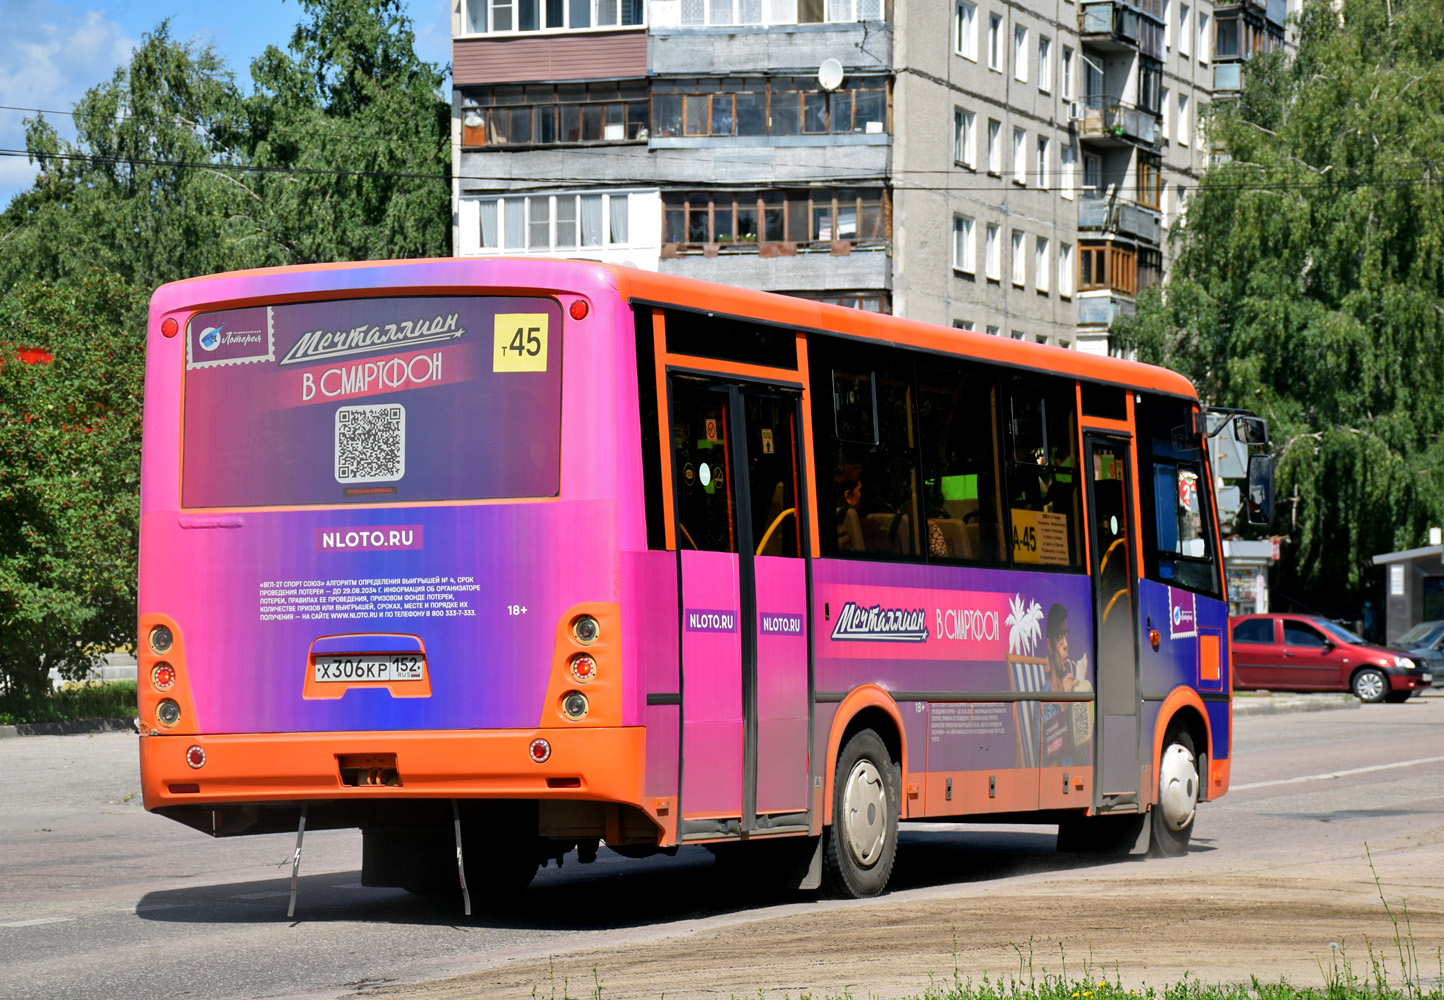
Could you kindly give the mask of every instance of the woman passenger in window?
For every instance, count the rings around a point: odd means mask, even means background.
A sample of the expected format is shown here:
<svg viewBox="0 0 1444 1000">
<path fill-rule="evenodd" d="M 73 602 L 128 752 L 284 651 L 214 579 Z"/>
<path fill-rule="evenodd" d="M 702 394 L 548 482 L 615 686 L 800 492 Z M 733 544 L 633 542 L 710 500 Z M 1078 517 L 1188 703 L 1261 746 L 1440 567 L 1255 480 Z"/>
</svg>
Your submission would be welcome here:
<svg viewBox="0 0 1444 1000">
<path fill-rule="evenodd" d="M 862 496 L 861 465 L 854 463 L 839 466 L 835 473 L 835 481 L 842 501 L 837 509 L 838 546 L 840 551 L 887 551 L 891 548 L 884 527 L 865 514 L 862 507 Z"/>
</svg>

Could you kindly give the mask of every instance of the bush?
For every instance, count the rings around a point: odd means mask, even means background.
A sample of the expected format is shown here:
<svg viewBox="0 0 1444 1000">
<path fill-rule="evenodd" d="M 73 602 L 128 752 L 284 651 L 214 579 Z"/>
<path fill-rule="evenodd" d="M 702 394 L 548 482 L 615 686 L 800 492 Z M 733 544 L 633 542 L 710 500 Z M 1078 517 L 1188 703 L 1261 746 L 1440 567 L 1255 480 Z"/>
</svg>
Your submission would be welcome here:
<svg viewBox="0 0 1444 1000">
<path fill-rule="evenodd" d="M 112 682 L 85 682 L 68 685 L 48 695 L 25 695 L 19 692 L 0 695 L 0 724 L 48 723 L 94 718 L 134 718 L 137 713 L 137 681 L 116 681 Z"/>
</svg>

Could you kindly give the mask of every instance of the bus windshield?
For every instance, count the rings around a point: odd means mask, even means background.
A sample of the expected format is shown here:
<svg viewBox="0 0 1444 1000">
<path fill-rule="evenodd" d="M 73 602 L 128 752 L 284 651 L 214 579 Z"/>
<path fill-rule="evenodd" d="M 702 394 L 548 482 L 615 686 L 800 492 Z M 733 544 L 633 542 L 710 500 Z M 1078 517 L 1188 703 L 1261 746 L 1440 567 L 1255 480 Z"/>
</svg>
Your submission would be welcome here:
<svg viewBox="0 0 1444 1000">
<path fill-rule="evenodd" d="M 182 493 L 182 507 L 266 506 L 462 500 L 554 496 L 559 489 L 561 313 L 555 300 L 538 298 L 431 296 L 347 299 L 259 305 L 193 315 L 186 329 Z"/>
</svg>

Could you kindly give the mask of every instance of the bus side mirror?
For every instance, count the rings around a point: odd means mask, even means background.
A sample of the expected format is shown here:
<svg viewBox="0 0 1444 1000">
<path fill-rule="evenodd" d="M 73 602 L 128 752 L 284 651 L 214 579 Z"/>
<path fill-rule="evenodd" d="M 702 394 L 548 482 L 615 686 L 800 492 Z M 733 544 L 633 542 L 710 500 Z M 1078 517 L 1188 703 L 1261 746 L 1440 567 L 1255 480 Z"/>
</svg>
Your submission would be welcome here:
<svg viewBox="0 0 1444 1000">
<path fill-rule="evenodd" d="M 1236 416 L 1234 419 L 1236 440 L 1247 444 L 1264 446 L 1268 444 L 1268 435 L 1267 422 L 1262 418 L 1255 416 Z"/>
<path fill-rule="evenodd" d="M 1247 519 L 1249 524 L 1259 526 L 1268 526 L 1273 520 L 1274 490 L 1274 462 L 1271 456 L 1260 454 L 1250 456 L 1247 469 L 1247 486 L 1246 497 Z"/>
</svg>

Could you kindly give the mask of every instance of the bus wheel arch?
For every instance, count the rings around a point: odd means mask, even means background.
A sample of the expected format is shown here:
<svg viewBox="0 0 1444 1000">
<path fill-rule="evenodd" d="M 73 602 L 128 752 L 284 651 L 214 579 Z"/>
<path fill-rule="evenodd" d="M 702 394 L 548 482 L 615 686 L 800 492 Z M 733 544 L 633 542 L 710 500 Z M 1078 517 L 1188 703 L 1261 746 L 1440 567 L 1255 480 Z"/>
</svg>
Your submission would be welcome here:
<svg viewBox="0 0 1444 1000">
<path fill-rule="evenodd" d="M 823 779 L 822 823 L 830 824 L 834 806 L 832 781 L 839 755 L 849 739 L 859 732 L 870 729 L 881 739 L 891 759 L 899 789 L 904 775 L 908 773 L 907 756 L 901 712 L 888 692 L 876 685 L 869 684 L 853 689 L 840 702 L 832 720 L 824 768 L 818 772 Z"/>
</svg>

